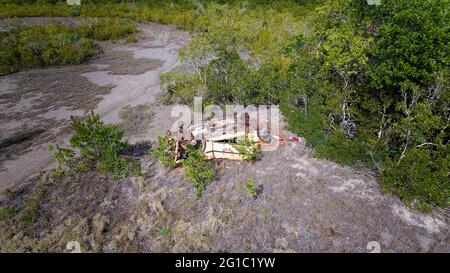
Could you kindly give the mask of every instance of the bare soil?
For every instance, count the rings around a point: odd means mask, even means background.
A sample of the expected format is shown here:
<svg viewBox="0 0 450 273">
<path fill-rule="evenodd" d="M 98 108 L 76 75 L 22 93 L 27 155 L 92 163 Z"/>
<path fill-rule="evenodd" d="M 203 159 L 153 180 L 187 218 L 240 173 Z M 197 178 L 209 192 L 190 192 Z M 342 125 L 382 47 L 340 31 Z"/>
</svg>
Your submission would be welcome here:
<svg viewBox="0 0 450 273">
<path fill-rule="evenodd" d="M 155 24 L 142 24 L 140 40 L 135 44 L 107 43 L 103 45 L 104 55 L 85 65 L 26 71 L 0 78 L 0 165 L 0 188 L 4 189 L 0 207 L 9 209 L 0 220 L 0 252 L 31 251 L 65 252 L 68 241 L 79 241 L 84 252 L 183 252 L 187 251 L 290 252 L 370 252 L 370 244 L 380 245 L 380 252 L 450 252 L 450 232 L 449 219 L 440 213 L 424 214 L 407 209 L 396 197 L 382 192 L 375 174 L 338 165 L 329 161 L 312 158 L 310 149 L 302 142 L 289 143 L 272 152 L 265 152 L 260 160 L 252 162 L 212 161 L 217 174 L 215 181 L 208 185 L 202 197 L 197 199 L 191 184 L 187 181 L 181 168 L 170 170 L 164 168 L 147 153 L 156 139 L 170 128 L 174 120 L 170 115 L 172 107 L 161 105 L 157 99 L 160 94 L 158 83 L 160 73 L 182 67 L 177 58 L 177 49 L 189 40 L 188 34 L 172 27 Z M 48 143 L 54 142 L 65 143 L 68 135 L 67 126 L 70 115 L 84 116 L 90 109 L 98 112 L 106 122 L 118 122 L 127 132 L 127 138 L 133 145 L 125 152 L 141 161 L 144 177 L 115 180 L 108 176 L 94 171 L 61 178 L 53 178 L 43 169 L 51 167 L 53 161 L 46 150 Z M 248 198 L 244 181 L 252 177 L 258 189 L 257 198 Z"/>
</svg>

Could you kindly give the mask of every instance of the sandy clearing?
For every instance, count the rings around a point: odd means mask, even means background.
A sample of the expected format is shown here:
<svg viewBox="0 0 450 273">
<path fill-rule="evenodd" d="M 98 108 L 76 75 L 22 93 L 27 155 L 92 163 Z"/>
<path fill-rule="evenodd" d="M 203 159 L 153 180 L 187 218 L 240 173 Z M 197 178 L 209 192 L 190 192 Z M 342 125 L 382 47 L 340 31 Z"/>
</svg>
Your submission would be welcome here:
<svg viewBox="0 0 450 273">
<path fill-rule="evenodd" d="M 10 96 L 0 101 L 0 107 L 2 114 L 0 121 L 0 138 L 5 139 L 26 128 L 42 127 L 51 132 L 51 136 L 48 141 L 36 141 L 39 145 L 32 144 L 19 154 L 15 155 L 3 163 L 0 169 L 0 190 L 20 184 L 29 177 L 38 174 L 40 170 L 51 168 L 55 165 L 47 149 L 48 144 L 53 142 L 60 143 L 66 142 L 68 137 L 62 130 L 71 116 L 81 116 L 91 109 L 100 114 L 106 123 L 120 122 L 118 114 L 125 106 L 134 106 L 147 103 L 155 103 L 157 97 L 160 92 L 159 85 L 159 76 L 162 72 L 170 70 L 178 65 L 177 49 L 189 40 L 188 33 L 177 30 L 172 26 L 152 24 L 140 24 L 140 38 L 137 43 L 129 44 L 119 43 L 115 44 L 107 43 L 103 46 L 105 53 L 100 57 L 85 65 L 24 71 L 14 74 L 0 77 L 0 95 Z M 57 101 L 60 97 L 57 93 L 62 86 L 69 100 L 62 98 L 53 106 L 47 101 L 51 93 L 45 95 L 44 102 L 38 100 L 43 96 L 37 92 L 43 89 L 55 85 L 51 92 L 56 92 L 52 95 Z M 70 24 L 74 24 L 70 18 L 21 18 L 18 22 L 26 24 L 40 24 L 51 21 L 57 21 Z M 81 95 L 76 95 L 82 90 L 88 90 L 93 87 L 99 90 L 90 94 L 86 92 Z M 164 116 L 166 121 L 171 122 L 166 116 L 167 109 L 157 116 Z M 129 74 L 117 74 L 121 71 L 137 72 Z M 89 99 L 89 104 L 83 105 L 84 98 Z M 68 97 L 68 93 L 72 93 L 75 99 Z M 121 54 L 121 52 L 129 52 L 132 54 Z M 20 95 L 15 94 L 21 89 Z M 39 81 L 35 87 L 34 81 Z M 102 92 L 106 94 L 98 96 Z"/>
<path fill-rule="evenodd" d="M 94 64 L 105 69 L 102 71 L 98 71 L 82 74 L 92 82 L 100 86 L 115 85 L 110 94 L 106 95 L 99 104 L 95 111 L 100 114 L 106 123 L 120 122 L 118 114 L 120 110 L 127 105 L 132 107 L 139 104 L 152 103 L 156 102 L 156 97 L 160 94 L 159 83 L 159 75 L 164 72 L 170 70 L 178 65 L 178 60 L 177 49 L 188 41 L 189 37 L 187 33 L 175 30 L 173 26 L 166 26 L 154 24 L 148 25 L 140 25 L 141 35 L 141 39 L 135 44 L 128 44 L 112 49 L 116 51 L 128 51 L 132 52 L 135 59 L 148 58 L 164 60 L 164 64 L 159 68 L 155 70 L 151 70 L 139 75 L 114 75 L 109 72 L 107 67 L 100 63 Z"/>
</svg>

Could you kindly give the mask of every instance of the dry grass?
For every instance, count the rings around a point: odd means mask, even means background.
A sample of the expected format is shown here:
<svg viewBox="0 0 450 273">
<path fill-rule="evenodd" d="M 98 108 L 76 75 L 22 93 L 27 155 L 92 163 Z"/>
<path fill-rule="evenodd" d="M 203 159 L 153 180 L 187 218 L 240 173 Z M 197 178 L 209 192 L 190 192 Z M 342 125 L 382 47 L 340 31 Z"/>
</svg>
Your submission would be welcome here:
<svg viewBox="0 0 450 273">
<path fill-rule="evenodd" d="M 406 224 L 390 211 L 395 200 L 381 197 L 369 203 L 359 192 L 371 184 L 365 177 L 332 163 L 309 158 L 305 161 L 297 156 L 303 150 L 283 148 L 273 154 L 266 154 L 264 159 L 255 163 L 223 161 L 215 163 L 219 181 L 209 184 L 200 200 L 195 197 L 195 191 L 186 179 L 182 168 L 168 171 L 142 153 L 134 153 L 140 158 L 144 173 L 144 177 L 113 180 L 108 176 L 90 172 L 53 180 L 44 175 L 34 180 L 27 186 L 10 193 L 8 198 L 0 206 L 14 212 L 0 222 L 0 251 L 49 251 L 64 252 L 67 241 L 80 241 L 83 252 L 244 252 L 341 251 L 366 252 L 367 241 L 379 241 L 385 251 L 404 251 L 419 250 L 414 235 L 419 233 L 432 240 L 428 250 L 442 251 L 447 247 L 439 243 L 446 239 L 446 232 L 433 235 L 427 234 L 420 228 Z M 337 193 L 333 189 L 339 179 L 353 180 L 358 177 L 366 182 L 349 191 Z M 254 176 L 255 184 L 265 186 L 256 199 L 248 199 L 244 180 Z M 366 194 L 378 196 L 382 194 L 364 189 Z M 282 173 L 275 171 L 284 168 Z"/>
<path fill-rule="evenodd" d="M 142 105 L 138 105 L 134 107 L 126 106 L 119 112 L 119 116 L 122 120 L 120 126 L 126 131 L 127 135 L 138 136 L 145 135 L 150 128 L 151 122 L 154 115 L 151 105 L 147 104 Z"/>
</svg>

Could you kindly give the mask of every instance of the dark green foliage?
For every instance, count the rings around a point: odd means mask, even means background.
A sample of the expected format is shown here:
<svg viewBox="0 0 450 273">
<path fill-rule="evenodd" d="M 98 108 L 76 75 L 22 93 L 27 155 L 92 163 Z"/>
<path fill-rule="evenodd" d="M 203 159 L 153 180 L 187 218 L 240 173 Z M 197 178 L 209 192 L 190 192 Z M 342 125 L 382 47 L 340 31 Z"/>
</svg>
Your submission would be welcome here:
<svg viewBox="0 0 450 273">
<path fill-rule="evenodd" d="M 111 173 L 114 178 L 121 178 L 129 176 L 137 176 L 141 174 L 139 162 L 134 161 L 123 156 L 121 156 L 121 152 L 129 145 L 123 141 L 124 133 L 118 126 L 113 124 L 105 125 L 98 114 L 91 113 L 84 121 L 76 118 L 72 117 L 70 126 L 74 133 L 70 141 L 71 148 L 61 148 L 53 145 L 49 147 L 58 163 L 57 175 L 63 175 L 63 165 L 74 171 L 79 172 L 88 171 L 90 162 L 99 172 L 104 172 Z M 78 150 L 81 155 L 77 157 L 76 152 L 72 149 Z"/>
<path fill-rule="evenodd" d="M 235 50 L 229 50 L 221 49 L 218 53 L 217 58 L 211 61 L 205 68 L 206 73 L 206 83 L 208 90 L 208 95 L 209 99 L 219 103 L 225 103 L 229 102 L 240 103 L 245 103 L 247 99 L 247 92 L 245 84 L 248 80 L 249 72 L 246 64 L 241 59 Z"/>
<path fill-rule="evenodd" d="M 200 198 L 207 185 L 214 179 L 214 171 L 211 165 L 203 158 L 203 154 L 199 148 L 188 144 L 188 151 L 187 158 L 183 159 L 181 163 L 185 171 L 186 176 L 191 182 L 196 191 L 196 196 Z M 158 146 L 150 153 L 157 157 L 162 165 L 172 168 L 178 164 L 175 160 L 175 150 L 176 140 L 175 140 L 169 136 L 160 136 L 158 139 Z"/>
<path fill-rule="evenodd" d="M 27 26 L 22 26 L 13 28 L 6 32 L 0 32 L 0 40 L 2 45 L 0 48 L 0 74 L 7 74 L 19 71 L 26 68 L 43 67 L 72 64 L 79 64 L 91 58 L 100 51 L 96 41 L 99 40 L 114 40 L 132 35 L 137 32 L 136 26 L 128 21 L 112 19 L 90 19 L 82 22 L 81 26 L 73 27 L 57 23 L 43 25 Z"/>
<path fill-rule="evenodd" d="M 84 36 L 92 39 L 101 41 L 110 40 L 116 40 L 128 37 L 138 32 L 137 26 L 133 23 L 127 20 L 122 19 L 102 18 L 100 19 L 88 19 L 81 24 L 79 30 Z"/>
<path fill-rule="evenodd" d="M 326 38 L 318 44 L 318 60 L 322 64 L 319 71 L 312 70 L 312 77 L 324 80 L 308 97 L 313 103 L 308 114 L 300 112 L 305 104 L 296 105 L 296 100 L 288 99 L 282 108 L 288 119 L 289 126 L 308 140 L 316 149 L 316 154 L 344 164 L 364 164 L 378 169 L 381 173 L 383 185 L 417 208 L 423 209 L 431 205 L 448 206 L 450 184 L 448 178 L 448 162 L 449 122 L 448 61 L 449 9 L 448 1 L 383 1 L 380 7 L 369 6 L 362 1 L 343 1 L 331 2 L 318 27 L 318 34 Z M 287 52 L 297 47 L 307 47 L 307 45 L 295 41 L 286 44 Z M 307 54 L 297 50 L 299 56 Z"/>
<path fill-rule="evenodd" d="M 191 181 L 193 186 L 196 190 L 196 195 L 199 199 L 201 197 L 206 187 L 206 185 L 213 181 L 214 177 L 214 171 L 212 167 L 208 162 L 204 160 L 203 155 L 199 150 L 192 146 L 189 146 L 189 151 L 188 158 L 183 161 L 182 164 L 185 170 L 187 178 Z"/>
<path fill-rule="evenodd" d="M 430 152 L 430 149 L 414 148 L 410 150 L 398 165 L 396 161 L 389 160 L 384 163 L 385 168 L 382 174 L 382 182 L 385 188 L 393 192 L 404 200 L 411 203 L 415 203 L 416 207 L 420 209 L 430 209 L 430 204 L 434 204 L 443 207 L 449 207 L 450 183 L 448 175 L 450 171 L 450 153 L 448 145 L 446 147 L 442 147 L 441 150 Z"/>
<path fill-rule="evenodd" d="M 192 74 L 180 72 L 165 72 L 160 77 L 160 84 L 161 90 L 163 94 L 162 102 L 165 104 L 172 104 L 176 103 L 185 104 L 189 104 L 193 102 L 195 96 L 204 94 L 206 88 L 199 78 Z"/>
<path fill-rule="evenodd" d="M 152 151 L 152 154 L 158 158 L 161 164 L 170 168 L 174 168 L 176 164 L 175 159 L 175 155 L 174 153 L 176 142 L 174 139 L 169 136 L 161 136 L 159 137 L 158 138 L 158 144 L 156 148 Z"/>
<path fill-rule="evenodd" d="M 91 113 L 84 122 L 75 118 L 71 118 L 71 127 L 74 131 L 74 134 L 70 141 L 71 146 L 80 150 L 81 155 L 92 160 L 97 163 L 97 170 L 112 173 L 115 178 L 120 178 L 132 175 L 140 175 L 140 167 L 132 161 L 128 159 L 120 157 L 120 154 L 128 145 L 123 139 L 125 132 L 116 125 L 112 124 L 106 126 L 97 114 Z"/>
<path fill-rule="evenodd" d="M 74 28 L 60 24 L 52 24 L 43 26 L 38 25 L 34 26 L 20 27 L 0 36 L 2 45 L 0 52 L 2 56 L 0 60 L 0 74 L 5 74 L 12 73 L 27 68 L 52 66 L 68 64 L 78 64 L 90 58 L 97 52 L 98 48 L 94 40 L 88 38 L 84 38 L 82 34 L 74 30 Z"/>
</svg>

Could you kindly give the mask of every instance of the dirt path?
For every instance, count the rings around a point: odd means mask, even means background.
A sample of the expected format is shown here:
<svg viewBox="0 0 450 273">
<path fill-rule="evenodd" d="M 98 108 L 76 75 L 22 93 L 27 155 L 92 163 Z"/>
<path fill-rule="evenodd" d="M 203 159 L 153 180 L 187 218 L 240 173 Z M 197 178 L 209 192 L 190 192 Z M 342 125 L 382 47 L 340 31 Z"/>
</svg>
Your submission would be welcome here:
<svg viewBox="0 0 450 273">
<path fill-rule="evenodd" d="M 27 178 L 54 164 L 53 160 L 46 149 L 50 142 L 64 142 L 67 138 L 64 129 L 71 115 L 81 116 L 92 110 L 101 115 L 103 120 L 108 123 L 119 122 L 119 113 L 124 106 L 132 107 L 140 104 L 155 103 L 159 91 L 159 75 L 178 65 L 177 49 L 189 40 L 189 35 L 170 26 L 154 24 L 142 24 L 138 26 L 141 32 L 139 42 L 132 44 L 103 44 L 105 54 L 88 64 L 84 65 L 26 71 L 7 76 L 0 77 L 0 109 L 3 113 L 0 117 L 0 140 L 6 143 L 2 145 L 7 147 L 3 151 L 7 158 L 0 158 L 0 185 L 0 190 L 19 184 Z M 159 117 L 160 124 L 170 126 L 170 107 L 154 107 L 155 115 Z M 27 18 L 21 20 L 27 24 L 36 24 L 48 21 L 40 18 Z M 159 126 L 156 130 L 152 130 L 154 139 L 160 132 L 166 132 L 167 128 Z M 56 20 L 66 22 L 66 18 L 52 18 Z M 29 132 L 24 138 L 22 132 Z"/>
</svg>

